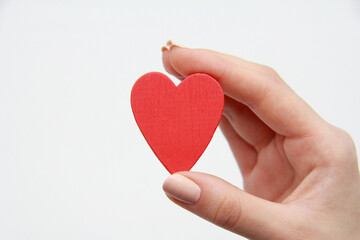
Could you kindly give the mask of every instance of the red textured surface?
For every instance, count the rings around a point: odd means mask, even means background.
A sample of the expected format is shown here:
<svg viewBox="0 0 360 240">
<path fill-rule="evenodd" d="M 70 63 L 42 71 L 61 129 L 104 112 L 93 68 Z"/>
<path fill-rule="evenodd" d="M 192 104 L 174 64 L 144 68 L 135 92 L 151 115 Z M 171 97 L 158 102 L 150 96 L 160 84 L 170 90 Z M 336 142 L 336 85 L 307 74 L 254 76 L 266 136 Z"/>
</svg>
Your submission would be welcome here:
<svg viewBox="0 0 360 240">
<path fill-rule="evenodd" d="M 144 75 L 137 80 L 132 89 L 131 96 L 131 104 L 133 113 L 136 121 L 143 135 L 155 154 L 168 171 L 171 173 L 190 170 L 200 157 L 209 143 L 220 121 L 224 104 L 224 95 L 220 86 L 217 81 L 208 75 L 198 73 L 189 76 L 177 86 L 164 74 L 157 72 L 152 72 Z"/>
</svg>

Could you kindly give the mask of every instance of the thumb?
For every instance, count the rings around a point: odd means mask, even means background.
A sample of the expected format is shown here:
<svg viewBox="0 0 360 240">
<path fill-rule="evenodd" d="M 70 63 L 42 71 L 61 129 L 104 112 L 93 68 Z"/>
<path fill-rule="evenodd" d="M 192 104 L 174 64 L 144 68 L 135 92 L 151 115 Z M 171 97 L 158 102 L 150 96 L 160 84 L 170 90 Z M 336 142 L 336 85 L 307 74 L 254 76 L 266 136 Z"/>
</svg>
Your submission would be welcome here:
<svg viewBox="0 0 360 240">
<path fill-rule="evenodd" d="M 284 205 L 268 201 L 249 194 L 221 179 L 211 175 L 193 172 L 178 172 L 168 177 L 163 184 L 163 189 L 169 198 L 178 205 L 211 222 L 219 226 L 251 239 L 285 239 L 291 237 L 286 233 L 291 221 L 286 217 L 290 215 Z"/>
</svg>

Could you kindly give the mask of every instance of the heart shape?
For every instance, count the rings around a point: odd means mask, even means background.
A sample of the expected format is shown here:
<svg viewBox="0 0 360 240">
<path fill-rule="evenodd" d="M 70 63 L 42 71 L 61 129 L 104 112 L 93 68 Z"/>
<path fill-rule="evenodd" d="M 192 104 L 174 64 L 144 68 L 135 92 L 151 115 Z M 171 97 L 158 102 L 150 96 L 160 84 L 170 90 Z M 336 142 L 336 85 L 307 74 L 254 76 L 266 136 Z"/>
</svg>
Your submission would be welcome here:
<svg viewBox="0 0 360 240">
<path fill-rule="evenodd" d="M 221 87 L 217 81 L 209 75 L 198 73 L 189 76 L 177 86 L 164 74 L 157 72 L 152 72 L 144 75 L 137 80 L 132 89 L 131 94 L 131 105 L 135 120 L 144 137 L 155 154 L 167 170 L 171 173 L 190 170 L 200 157 L 208 145 L 220 121 L 224 105 L 224 94 Z"/>
</svg>

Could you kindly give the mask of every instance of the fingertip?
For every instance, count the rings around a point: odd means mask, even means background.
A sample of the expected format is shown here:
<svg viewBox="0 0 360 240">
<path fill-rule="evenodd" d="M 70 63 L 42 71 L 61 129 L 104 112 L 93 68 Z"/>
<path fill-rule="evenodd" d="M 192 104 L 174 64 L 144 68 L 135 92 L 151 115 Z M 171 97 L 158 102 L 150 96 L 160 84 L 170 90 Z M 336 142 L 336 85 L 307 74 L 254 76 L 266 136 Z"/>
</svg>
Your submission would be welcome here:
<svg viewBox="0 0 360 240">
<path fill-rule="evenodd" d="M 169 40 L 167 43 L 167 48 L 168 46 L 170 51 L 176 48 L 187 48 L 183 46 L 181 46 L 179 45 L 174 43 L 173 41 Z"/>
<path fill-rule="evenodd" d="M 194 182 L 188 178 L 183 175 L 174 173 L 176 174 L 171 175 L 164 181 L 163 185 L 163 189 L 167 196 L 170 197 L 174 198 L 179 201 L 184 202 L 182 203 L 192 204 L 196 203 L 200 197 L 201 191 L 200 187 Z"/>
<path fill-rule="evenodd" d="M 174 50 L 176 48 L 180 48 L 180 46 L 173 44 L 169 46 L 170 51 Z"/>
<path fill-rule="evenodd" d="M 184 48 L 177 45 L 172 45 L 170 48 L 170 53 L 169 57 L 173 68 L 181 75 L 186 76 L 196 73 L 205 73 L 217 79 L 217 75 L 221 74 L 223 65 L 224 65 L 216 56 L 207 51 L 198 49 L 194 49 Z"/>
<path fill-rule="evenodd" d="M 170 51 L 166 46 L 162 47 L 162 57 L 163 65 L 166 71 L 170 74 L 176 77 L 181 80 L 184 79 L 184 76 L 177 72 L 172 65 L 172 64 L 170 60 Z"/>
</svg>

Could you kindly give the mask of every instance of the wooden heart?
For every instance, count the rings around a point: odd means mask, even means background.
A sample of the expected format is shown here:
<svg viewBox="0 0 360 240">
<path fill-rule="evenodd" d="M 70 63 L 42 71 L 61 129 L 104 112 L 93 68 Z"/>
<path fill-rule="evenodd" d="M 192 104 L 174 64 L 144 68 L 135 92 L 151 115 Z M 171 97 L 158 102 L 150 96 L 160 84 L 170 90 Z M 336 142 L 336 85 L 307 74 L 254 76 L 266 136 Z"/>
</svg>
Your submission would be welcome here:
<svg viewBox="0 0 360 240">
<path fill-rule="evenodd" d="M 167 170 L 171 173 L 190 170 L 200 157 L 208 145 L 220 121 L 224 105 L 224 95 L 221 87 L 218 82 L 209 75 L 198 73 L 189 76 L 177 86 L 164 74 L 157 72 L 152 72 L 144 75 L 137 80 L 132 89 L 131 94 L 131 104 L 133 113 L 138 126 L 149 145 L 155 154 Z"/>
</svg>

